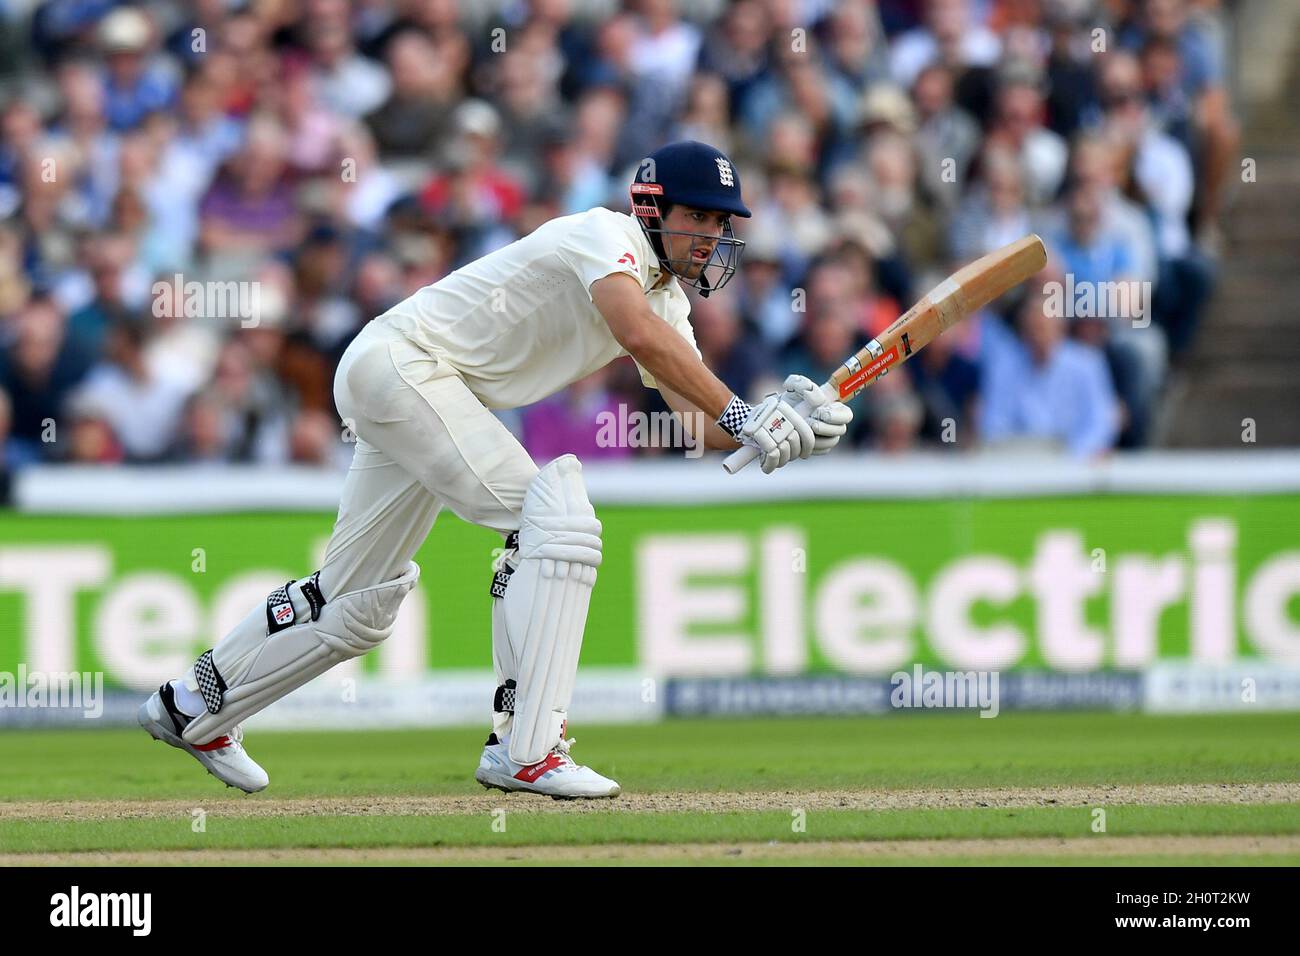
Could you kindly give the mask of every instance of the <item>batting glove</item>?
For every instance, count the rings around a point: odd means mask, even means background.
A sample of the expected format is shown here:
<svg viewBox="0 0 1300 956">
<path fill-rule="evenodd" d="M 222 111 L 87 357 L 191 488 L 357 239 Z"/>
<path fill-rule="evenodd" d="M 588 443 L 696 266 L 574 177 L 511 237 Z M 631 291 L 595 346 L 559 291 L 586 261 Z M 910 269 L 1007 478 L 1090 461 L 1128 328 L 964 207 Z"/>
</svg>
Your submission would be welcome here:
<svg viewBox="0 0 1300 956">
<path fill-rule="evenodd" d="M 853 416 L 852 410 L 843 402 L 829 400 L 820 387 L 807 377 L 795 374 L 788 377 L 783 384 L 782 397 L 791 407 L 801 411 L 807 409 L 803 416 L 808 423 L 814 436 L 812 455 L 824 455 L 834 448 L 845 434 Z"/>
<path fill-rule="evenodd" d="M 756 406 L 750 406 L 734 396 L 717 423 L 744 444 L 752 445 L 758 450 L 761 467 L 764 473 L 770 473 L 795 458 L 807 458 L 812 454 L 815 438 L 811 426 L 783 397 L 781 393 L 772 393 Z"/>
</svg>

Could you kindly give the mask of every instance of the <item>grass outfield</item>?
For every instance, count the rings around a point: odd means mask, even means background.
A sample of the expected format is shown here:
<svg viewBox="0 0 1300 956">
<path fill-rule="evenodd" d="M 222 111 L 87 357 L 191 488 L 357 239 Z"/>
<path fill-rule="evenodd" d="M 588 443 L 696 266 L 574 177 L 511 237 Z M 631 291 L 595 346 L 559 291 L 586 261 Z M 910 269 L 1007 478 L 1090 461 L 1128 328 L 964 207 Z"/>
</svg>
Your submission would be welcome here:
<svg viewBox="0 0 1300 956">
<path fill-rule="evenodd" d="M 1106 714 L 1005 714 L 989 721 L 968 713 L 932 713 L 857 719 L 695 720 L 634 727 L 576 726 L 575 757 L 622 782 L 625 795 L 613 802 L 559 802 L 531 795 L 485 792 L 472 778 L 485 731 L 459 730 L 289 734 L 252 732 L 245 744 L 271 775 L 271 788 L 251 797 L 223 787 L 188 757 L 135 731 L 0 731 L 0 863 L 475 864 L 601 863 L 716 864 L 1300 864 L 1300 714 L 1170 717 Z M 202 809 L 205 827 L 195 833 L 193 811 Z M 1104 810 L 1105 832 L 1095 832 L 1099 809 Z"/>
</svg>

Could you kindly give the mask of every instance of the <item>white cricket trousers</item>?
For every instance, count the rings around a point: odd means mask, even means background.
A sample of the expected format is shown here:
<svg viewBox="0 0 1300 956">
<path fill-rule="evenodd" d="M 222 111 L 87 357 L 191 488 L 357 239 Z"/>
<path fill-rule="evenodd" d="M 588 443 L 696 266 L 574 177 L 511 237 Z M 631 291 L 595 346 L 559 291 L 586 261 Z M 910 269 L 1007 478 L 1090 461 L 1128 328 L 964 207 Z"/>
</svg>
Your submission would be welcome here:
<svg viewBox="0 0 1300 956">
<path fill-rule="evenodd" d="M 352 464 L 343 488 L 337 519 L 322 565 L 320 583 L 326 598 L 398 577 L 422 544 L 443 505 L 468 522 L 505 532 L 518 530 L 524 493 L 539 469 L 516 438 L 471 392 L 455 370 L 418 347 L 380 320 L 373 320 L 358 335 L 343 354 L 333 384 L 338 413 L 357 438 Z"/>
</svg>

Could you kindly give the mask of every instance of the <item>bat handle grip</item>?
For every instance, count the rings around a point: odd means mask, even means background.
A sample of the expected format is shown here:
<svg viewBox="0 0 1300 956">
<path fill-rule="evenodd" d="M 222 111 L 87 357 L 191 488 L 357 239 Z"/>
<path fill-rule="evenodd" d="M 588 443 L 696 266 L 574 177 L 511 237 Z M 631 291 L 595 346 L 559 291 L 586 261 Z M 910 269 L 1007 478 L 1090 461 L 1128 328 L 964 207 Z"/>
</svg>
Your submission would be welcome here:
<svg viewBox="0 0 1300 956">
<path fill-rule="evenodd" d="M 723 466 L 728 474 L 735 474 L 747 466 L 759 456 L 759 450 L 755 445 L 743 444 L 740 448 L 733 452 L 724 459 Z M 802 416 L 807 415 L 812 409 L 806 401 L 801 400 L 794 408 L 795 412 Z"/>
<path fill-rule="evenodd" d="M 751 445 L 743 445 L 724 459 L 723 466 L 728 474 L 735 474 L 741 470 L 758 457 L 758 451 L 756 447 Z"/>
</svg>

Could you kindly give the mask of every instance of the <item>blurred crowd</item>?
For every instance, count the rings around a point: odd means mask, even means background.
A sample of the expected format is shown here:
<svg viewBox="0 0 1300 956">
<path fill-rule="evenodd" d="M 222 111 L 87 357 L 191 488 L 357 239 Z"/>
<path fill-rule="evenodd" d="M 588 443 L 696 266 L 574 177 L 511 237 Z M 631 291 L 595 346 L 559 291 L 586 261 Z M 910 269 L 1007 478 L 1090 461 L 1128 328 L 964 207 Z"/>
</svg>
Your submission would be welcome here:
<svg viewBox="0 0 1300 956">
<path fill-rule="evenodd" d="M 98 0 L 0 4 L 0 438 L 7 470 L 35 462 L 237 462 L 345 465 L 352 447 L 332 405 L 331 380 L 338 358 L 360 327 L 404 296 L 555 217 L 602 205 L 627 211 L 627 187 L 642 156 L 669 139 L 698 138 L 726 150 L 738 166 L 753 219 L 735 224 L 746 245 L 740 273 L 725 291 L 692 306 L 697 340 L 707 363 L 742 396 L 759 397 L 792 371 L 820 380 L 954 267 L 1034 230 L 1052 251 L 1048 277 L 1069 284 L 1131 282 L 1151 291 L 1139 318 L 1070 316 L 1038 284 L 967 322 L 863 394 L 850 436 L 855 447 L 891 451 L 1013 443 L 1052 447 L 1082 458 L 1149 443 L 1166 379 L 1192 342 L 1213 286 L 1221 204 L 1238 145 L 1225 60 L 1230 17 L 1215 0 L 531 0 L 497 3 L 438 0 L 207 0 L 129 4 Z M 502 414 L 537 459 L 573 450 L 588 458 L 661 453 L 598 440 L 601 412 L 664 410 L 625 359 L 535 406 Z M 255 313 L 205 308 L 182 293 L 192 282 L 254 290 Z"/>
</svg>

